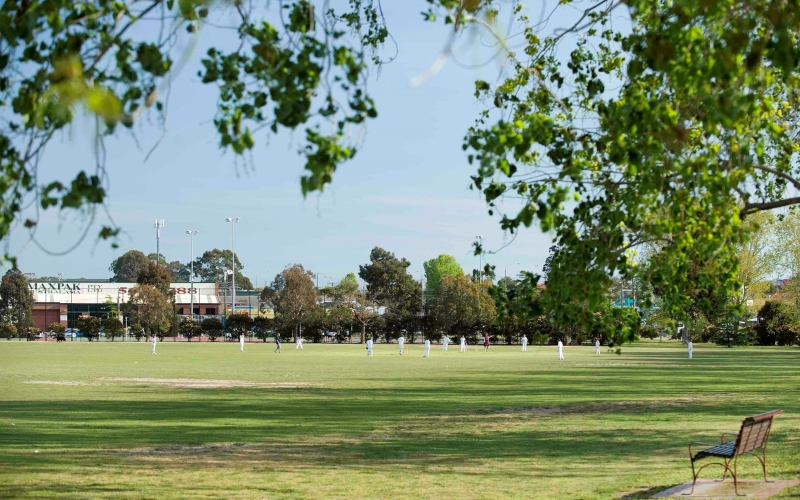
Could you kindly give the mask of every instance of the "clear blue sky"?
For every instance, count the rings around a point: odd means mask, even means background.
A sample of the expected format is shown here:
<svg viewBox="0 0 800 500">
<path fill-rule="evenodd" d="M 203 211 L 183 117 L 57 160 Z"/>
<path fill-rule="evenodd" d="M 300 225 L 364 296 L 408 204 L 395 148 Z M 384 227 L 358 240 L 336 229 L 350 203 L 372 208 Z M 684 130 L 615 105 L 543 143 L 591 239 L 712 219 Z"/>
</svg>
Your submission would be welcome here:
<svg viewBox="0 0 800 500">
<path fill-rule="evenodd" d="M 50 256 L 28 243 L 26 230 L 18 228 L 7 241 L 10 252 L 18 255 L 20 269 L 41 276 L 62 273 L 69 278 L 107 278 L 110 261 L 131 248 L 148 253 L 157 250 L 153 219 L 163 218 L 167 221 L 161 237 L 161 250 L 168 260 L 189 261 L 190 244 L 186 229 L 201 231 L 195 238 L 195 256 L 208 248 L 230 248 L 231 232 L 225 217 L 242 217 L 236 228 L 235 246 L 247 276 L 263 285 L 290 263 L 299 263 L 322 275 L 320 280 L 339 279 L 368 261 L 369 250 L 378 245 L 412 261 L 412 274 L 419 279 L 423 261 L 443 253 L 454 255 L 467 271 L 479 265 L 471 247 L 476 235 L 482 235 L 488 250 L 498 249 L 511 237 L 500 230 L 497 217 L 490 217 L 478 194 L 468 189 L 472 171 L 461 148 L 463 135 L 483 107 L 473 97 L 475 78 L 495 82 L 499 71 L 497 63 L 478 69 L 462 69 L 449 60 L 441 72 L 418 88 L 411 88 L 408 81 L 426 70 L 440 51 L 449 31 L 440 24 L 423 23 L 420 12 L 426 4 L 421 2 L 384 2 L 389 28 L 399 44 L 399 56 L 369 83 L 380 115 L 368 125 L 366 140 L 356 159 L 342 166 L 324 193 L 304 199 L 298 186 L 304 160 L 294 152 L 304 135 L 300 132 L 268 138 L 259 134 L 251 166 L 219 150 L 211 119 L 214 114 L 216 88 L 199 83 L 196 72 L 203 45 L 217 43 L 213 34 L 204 33 L 202 43 L 172 85 L 167 136 L 146 164 L 142 161 L 160 134 L 155 114 L 144 119 L 135 128 L 140 148 L 125 131 L 108 141 L 108 205 L 114 220 L 124 229 L 118 250 L 95 238 L 99 224 L 76 250 L 64 256 Z M 90 119 L 79 117 L 72 128 L 52 143 L 42 162 L 40 178 L 67 181 L 80 169 L 95 169 Z M 512 245 L 487 258 L 501 276 L 543 264 L 551 239 L 533 228 L 523 231 Z M 76 243 L 83 219 L 53 212 L 44 216 L 37 236 L 51 251 L 63 251 Z M 485 49 L 461 50 L 460 61 L 471 65 L 486 54 Z M 489 43 L 489 37 L 481 36 L 474 44 Z"/>
</svg>

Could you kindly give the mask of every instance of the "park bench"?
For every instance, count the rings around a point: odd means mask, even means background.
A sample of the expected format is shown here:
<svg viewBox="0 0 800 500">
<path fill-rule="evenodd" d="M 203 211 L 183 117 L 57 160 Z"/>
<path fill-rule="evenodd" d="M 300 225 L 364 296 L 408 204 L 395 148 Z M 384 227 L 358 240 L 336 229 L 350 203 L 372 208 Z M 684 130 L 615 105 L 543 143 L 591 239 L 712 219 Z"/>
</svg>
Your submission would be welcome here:
<svg viewBox="0 0 800 500">
<path fill-rule="evenodd" d="M 737 463 L 738 457 L 744 454 L 749 454 L 758 458 L 761 463 L 765 482 L 769 482 L 766 473 L 766 449 L 773 417 L 783 412 L 782 410 L 775 410 L 745 418 L 738 433 L 723 433 L 719 444 L 693 442 L 689 447 L 689 452 L 693 476 L 692 490 L 689 494 L 693 493 L 695 484 L 700 471 L 710 465 L 721 465 L 725 470 L 722 478 L 723 482 L 728 472 L 732 474 L 735 492 L 739 496 L 737 480 Z M 695 473 L 695 462 L 710 457 L 721 458 L 723 462 L 714 462 L 703 465 Z M 693 453 L 693 447 L 697 445 L 708 446 L 704 449 Z M 726 441 L 726 437 L 736 436 L 736 440 Z M 729 467 L 732 460 L 733 468 Z M 760 450 L 760 456 L 756 451 Z"/>
</svg>

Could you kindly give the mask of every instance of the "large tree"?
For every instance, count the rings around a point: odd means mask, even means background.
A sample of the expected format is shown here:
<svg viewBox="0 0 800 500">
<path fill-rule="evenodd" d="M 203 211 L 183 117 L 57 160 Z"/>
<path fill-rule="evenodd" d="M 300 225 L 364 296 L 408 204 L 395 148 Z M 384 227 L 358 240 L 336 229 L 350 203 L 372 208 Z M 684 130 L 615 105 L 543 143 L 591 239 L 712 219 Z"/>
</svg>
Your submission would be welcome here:
<svg viewBox="0 0 800 500">
<path fill-rule="evenodd" d="M 493 324 L 496 316 L 496 305 L 489 292 L 490 284 L 477 282 L 462 274 L 458 276 L 445 276 L 441 281 L 439 288 L 430 305 L 431 322 L 434 326 L 434 330 L 428 332 L 428 337 L 436 339 L 446 334 L 454 338 L 463 334 L 473 340 Z"/>
<path fill-rule="evenodd" d="M 368 297 L 366 291 L 360 289 L 355 274 L 349 273 L 336 285 L 328 289 L 333 301 L 333 310 L 338 311 L 334 314 L 341 318 L 341 311 L 348 311 L 351 319 L 360 330 L 360 343 L 366 342 L 366 331 L 367 327 L 378 315 L 379 309 L 375 302 Z M 340 328 L 344 325 L 345 321 L 341 319 Z"/>
<path fill-rule="evenodd" d="M 449 276 L 464 276 L 464 271 L 453 256 L 442 254 L 437 257 L 424 262 L 423 265 L 426 280 L 425 293 L 426 302 L 432 300 L 439 288 L 442 278 Z"/>
<path fill-rule="evenodd" d="M 135 319 L 146 331 L 148 335 L 153 335 L 162 336 L 164 332 L 168 331 L 171 325 L 170 321 L 174 316 L 171 304 L 167 296 L 152 285 L 143 284 L 129 289 L 129 302 L 136 310 Z"/>
<path fill-rule="evenodd" d="M 102 326 L 101 320 L 94 316 L 79 316 L 75 322 L 76 328 L 80 331 L 82 335 L 88 338 L 90 342 L 94 339 L 99 339 L 99 334 L 101 330 Z"/>
<path fill-rule="evenodd" d="M 5 273 L 0 284 L 0 323 L 7 323 L 13 325 L 19 333 L 30 327 L 34 325 L 32 310 L 33 305 L 35 301 L 32 293 L 28 286 L 28 279 L 17 269 L 10 269 Z"/>
<path fill-rule="evenodd" d="M 142 269 L 136 279 L 137 284 L 142 285 L 149 285 L 157 289 L 166 296 L 168 296 L 170 291 L 171 276 L 168 269 L 151 261 L 150 260 Z"/>
<path fill-rule="evenodd" d="M 298 328 L 307 313 L 317 306 L 317 291 L 314 286 L 313 273 L 304 269 L 303 265 L 295 264 L 288 267 L 276 276 L 269 287 L 265 287 L 261 294 L 261 300 L 266 303 L 272 305 L 276 316 L 276 326 L 291 333 L 293 341 L 296 337 Z"/>
<path fill-rule="evenodd" d="M 414 280 L 407 270 L 410 265 L 409 261 L 405 259 L 398 259 L 394 254 L 379 247 L 375 247 L 370 254 L 370 263 L 359 267 L 359 275 L 366 283 L 367 298 L 373 301 L 384 309 L 383 316 L 387 329 L 394 334 L 403 330 L 410 331 L 415 331 L 419 325 L 419 317 L 422 310 L 422 288 L 420 283 Z"/>
<path fill-rule="evenodd" d="M 195 275 L 200 281 L 209 282 L 230 282 L 230 279 L 225 277 L 224 271 L 231 269 L 231 250 L 226 250 L 214 249 L 205 252 L 194 261 L 194 271 Z M 237 288 L 248 289 L 254 289 L 251 281 L 240 272 L 245 267 L 241 264 L 238 254 L 235 257 L 235 277 Z"/>
<path fill-rule="evenodd" d="M 115 273 L 111 279 L 114 282 L 136 282 L 140 272 L 150 261 L 146 255 L 142 252 L 137 250 L 130 250 L 113 261 L 109 267 L 109 271 Z"/>
</svg>

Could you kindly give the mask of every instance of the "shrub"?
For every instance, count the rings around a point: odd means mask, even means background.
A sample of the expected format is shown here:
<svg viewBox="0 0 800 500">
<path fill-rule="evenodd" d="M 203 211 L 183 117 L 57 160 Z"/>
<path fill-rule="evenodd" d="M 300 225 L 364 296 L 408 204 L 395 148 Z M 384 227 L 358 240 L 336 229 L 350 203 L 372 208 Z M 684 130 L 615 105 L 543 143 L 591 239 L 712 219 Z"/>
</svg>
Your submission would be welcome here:
<svg viewBox="0 0 800 500">
<path fill-rule="evenodd" d="M 640 337 L 648 339 L 653 339 L 658 338 L 659 334 L 657 329 L 653 327 L 649 326 L 644 326 L 639 329 L 638 333 Z"/>
<path fill-rule="evenodd" d="M 757 327 L 758 343 L 761 345 L 773 346 L 777 342 L 779 330 L 784 330 L 781 334 L 782 341 L 786 341 L 792 334 L 786 327 L 794 327 L 797 323 L 798 316 L 796 311 L 787 304 L 781 302 L 767 301 L 758 312 L 758 323 Z"/>
<path fill-rule="evenodd" d="M 134 323 L 130 325 L 131 333 L 134 337 L 135 337 L 137 341 L 139 341 L 145 336 L 142 325 L 138 323 Z"/>
<path fill-rule="evenodd" d="M 793 324 L 785 324 L 777 327 L 775 331 L 776 335 L 776 341 L 779 346 L 791 346 L 800 343 L 800 327 Z"/>
<path fill-rule="evenodd" d="M 0 337 L 3 337 L 9 340 L 17 335 L 17 329 L 15 325 L 8 323 L 0 323 Z"/>
<path fill-rule="evenodd" d="M 207 335 L 212 342 L 218 337 L 222 335 L 223 325 L 220 319 L 216 318 L 207 318 L 202 321 L 201 325 L 201 329 L 204 334 Z"/>
</svg>

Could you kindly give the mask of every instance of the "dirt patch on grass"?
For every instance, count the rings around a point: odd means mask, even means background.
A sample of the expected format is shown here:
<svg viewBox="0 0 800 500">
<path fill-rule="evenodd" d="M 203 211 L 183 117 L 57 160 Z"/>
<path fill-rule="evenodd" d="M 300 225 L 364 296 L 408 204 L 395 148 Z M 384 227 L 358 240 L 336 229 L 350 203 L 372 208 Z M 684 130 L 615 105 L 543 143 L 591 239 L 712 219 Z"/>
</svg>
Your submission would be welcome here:
<svg viewBox="0 0 800 500">
<path fill-rule="evenodd" d="M 322 387 L 321 383 L 299 382 L 280 382 L 268 383 L 237 380 L 197 379 L 140 378 L 128 378 L 102 377 L 97 379 L 104 382 L 117 383 L 135 383 L 152 384 L 176 388 L 207 389 L 230 388 L 268 388 L 285 389 L 311 387 Z"/>
<path fill-rule="evenodd" d="M 48 385 L 61 386 L 96 386 L 101 385 L 97 382 L 75 381 L 60 381 L 38 380 L 30 380 L 23 383 L 30 384 Z"/>
</svg>

